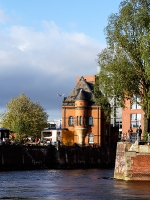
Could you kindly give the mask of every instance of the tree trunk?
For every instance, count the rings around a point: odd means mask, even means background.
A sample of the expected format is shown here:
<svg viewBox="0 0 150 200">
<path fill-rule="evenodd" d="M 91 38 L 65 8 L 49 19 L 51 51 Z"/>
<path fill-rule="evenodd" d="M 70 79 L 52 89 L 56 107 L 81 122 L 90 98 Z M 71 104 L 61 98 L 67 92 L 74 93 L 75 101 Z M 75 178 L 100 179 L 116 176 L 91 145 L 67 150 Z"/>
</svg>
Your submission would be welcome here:
<svg viewBox="0 0 150 200">
<path fill-rule="evenodd" d="M 150 132 L 150 119 L 147 119 L 147 117 L 144 117 L 144 122 L 143 133 L 145 133 Z"/>
</svg>

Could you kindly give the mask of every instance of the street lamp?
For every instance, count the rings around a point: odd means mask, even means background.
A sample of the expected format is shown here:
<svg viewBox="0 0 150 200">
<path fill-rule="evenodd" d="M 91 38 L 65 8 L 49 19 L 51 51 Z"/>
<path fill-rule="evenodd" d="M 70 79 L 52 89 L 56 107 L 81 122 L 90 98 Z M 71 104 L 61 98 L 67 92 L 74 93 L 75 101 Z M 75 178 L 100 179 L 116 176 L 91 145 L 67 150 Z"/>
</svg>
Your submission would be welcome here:
<svg viewBox="0 0 150 200">
<path fill-rule="evenodd" d="M 61 127 L 61 106 L 62 100 L 61 102 L 62 99 L 61 98 L 66 94 L 58 94 L 56 95 L 60 97 L 60 129 Z"/>
</svg>

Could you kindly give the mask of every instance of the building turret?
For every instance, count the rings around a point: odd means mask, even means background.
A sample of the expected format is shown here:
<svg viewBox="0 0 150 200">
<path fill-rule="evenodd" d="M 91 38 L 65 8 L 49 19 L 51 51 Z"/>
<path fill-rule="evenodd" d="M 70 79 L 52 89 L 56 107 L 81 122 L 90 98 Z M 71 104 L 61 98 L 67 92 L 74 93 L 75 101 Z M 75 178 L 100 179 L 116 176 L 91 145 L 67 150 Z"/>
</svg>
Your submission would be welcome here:
<svg viewBox="0 0 150 200">
<path fill-rule="evenodd" d="M 80 89 L 75 99 L 75 115 L 76 121 L 75 128 L 78 138 L 78 142 L 80 145 L 84 145 L 85 143 L 85 133 L 87 129 L 87 117 L 86 119 L 87 113 L 87 105 L 88 105 L 85 93 L 83 89 Z"/>
</svg>

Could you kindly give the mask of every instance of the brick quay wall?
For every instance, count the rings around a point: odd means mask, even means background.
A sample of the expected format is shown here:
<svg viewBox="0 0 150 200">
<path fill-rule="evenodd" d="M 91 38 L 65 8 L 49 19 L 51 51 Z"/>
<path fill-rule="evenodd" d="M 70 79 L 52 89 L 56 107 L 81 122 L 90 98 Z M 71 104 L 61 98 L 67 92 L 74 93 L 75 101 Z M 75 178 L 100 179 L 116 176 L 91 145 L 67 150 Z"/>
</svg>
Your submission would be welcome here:
<svg viewBox="0 0 150 200">
<path fill-rule="evenodd" d="M 114 178 L 129 181 L 137 180 L 140 181 L 150 181 L 150 145 L 148 144 L 142 144 L 126 142 L 118 142 L 117 146 L 116 157 L 114 174 Z"/>
<path fill-rule="evenodd" d="M 115 163 L 116 148 L 114 147 L 99 147 L 95 148 L 91 147 L 61 147 L 57 148 L 53 146 L 32 146 L 10 145 L 1 145 L 0 148 L 0 169 L 1 171 L 12 170 L 19 170 L 42 169 L 66 169 L 89 168 L 105 168 L 114 167 Z"/>
</svg>

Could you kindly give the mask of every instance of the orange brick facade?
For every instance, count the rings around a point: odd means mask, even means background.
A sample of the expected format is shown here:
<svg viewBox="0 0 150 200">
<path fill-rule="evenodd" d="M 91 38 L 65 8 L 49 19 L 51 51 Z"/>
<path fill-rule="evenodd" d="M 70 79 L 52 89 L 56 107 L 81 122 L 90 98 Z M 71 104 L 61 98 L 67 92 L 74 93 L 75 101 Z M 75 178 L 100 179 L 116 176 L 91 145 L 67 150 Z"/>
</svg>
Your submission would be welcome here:
<svg viewBox="0 0 150 200">
<path fill-rule="evenodd" d="M 98 144 L 96 145 L 101 145 L 110 144 L 110 124 L 106 122 L 105 117 L 100 105 L 96 105 L 89 97 L 91 96 L 92 92 L 92 91 L 89 86 L 93 84 L 95 81 L 95 76 L 91 76 L 87 77 L 81 77 L 76 79 L 76 84 L 77 84 L 73 90 L 67 98 L 63 101 L 62 110 L 62 127 L 68 128 L 71 132 L 72 130 L 74 134 L 74 143 L 81 143 L 80 139 L 81 141 L 83 138 L 82 144 L 84 145 L 88 145 L 89 143 L 89 134 L 93 133 L 94 139 L 94 143 Z M 69 119 L 71 116 L 73 120 L 73 124 L 69 125 Z M 92 125 L 89 124 L 89 118 L 91 117 L 93 121 Z M 82 119 L 82 123 L 78 123 L 79 118 Z"/>
<path fill-rule="evenodd" d="M 131 121 L 131 114 L 141 114 L 140 124 L 142 129 L 144 128 L 144 113 L 142 109 L 131 109 L 131 104 L 129 100 L 127 102 L 126 100 L 126 105 L 124 106 L 126 106 L 122 111 L 122 133 L 128 133 L 128 129 L 132 126 Z M 132 127 L 134 133 L 135 132 L 136 132 L 137 127 Z"/>
</svg>

